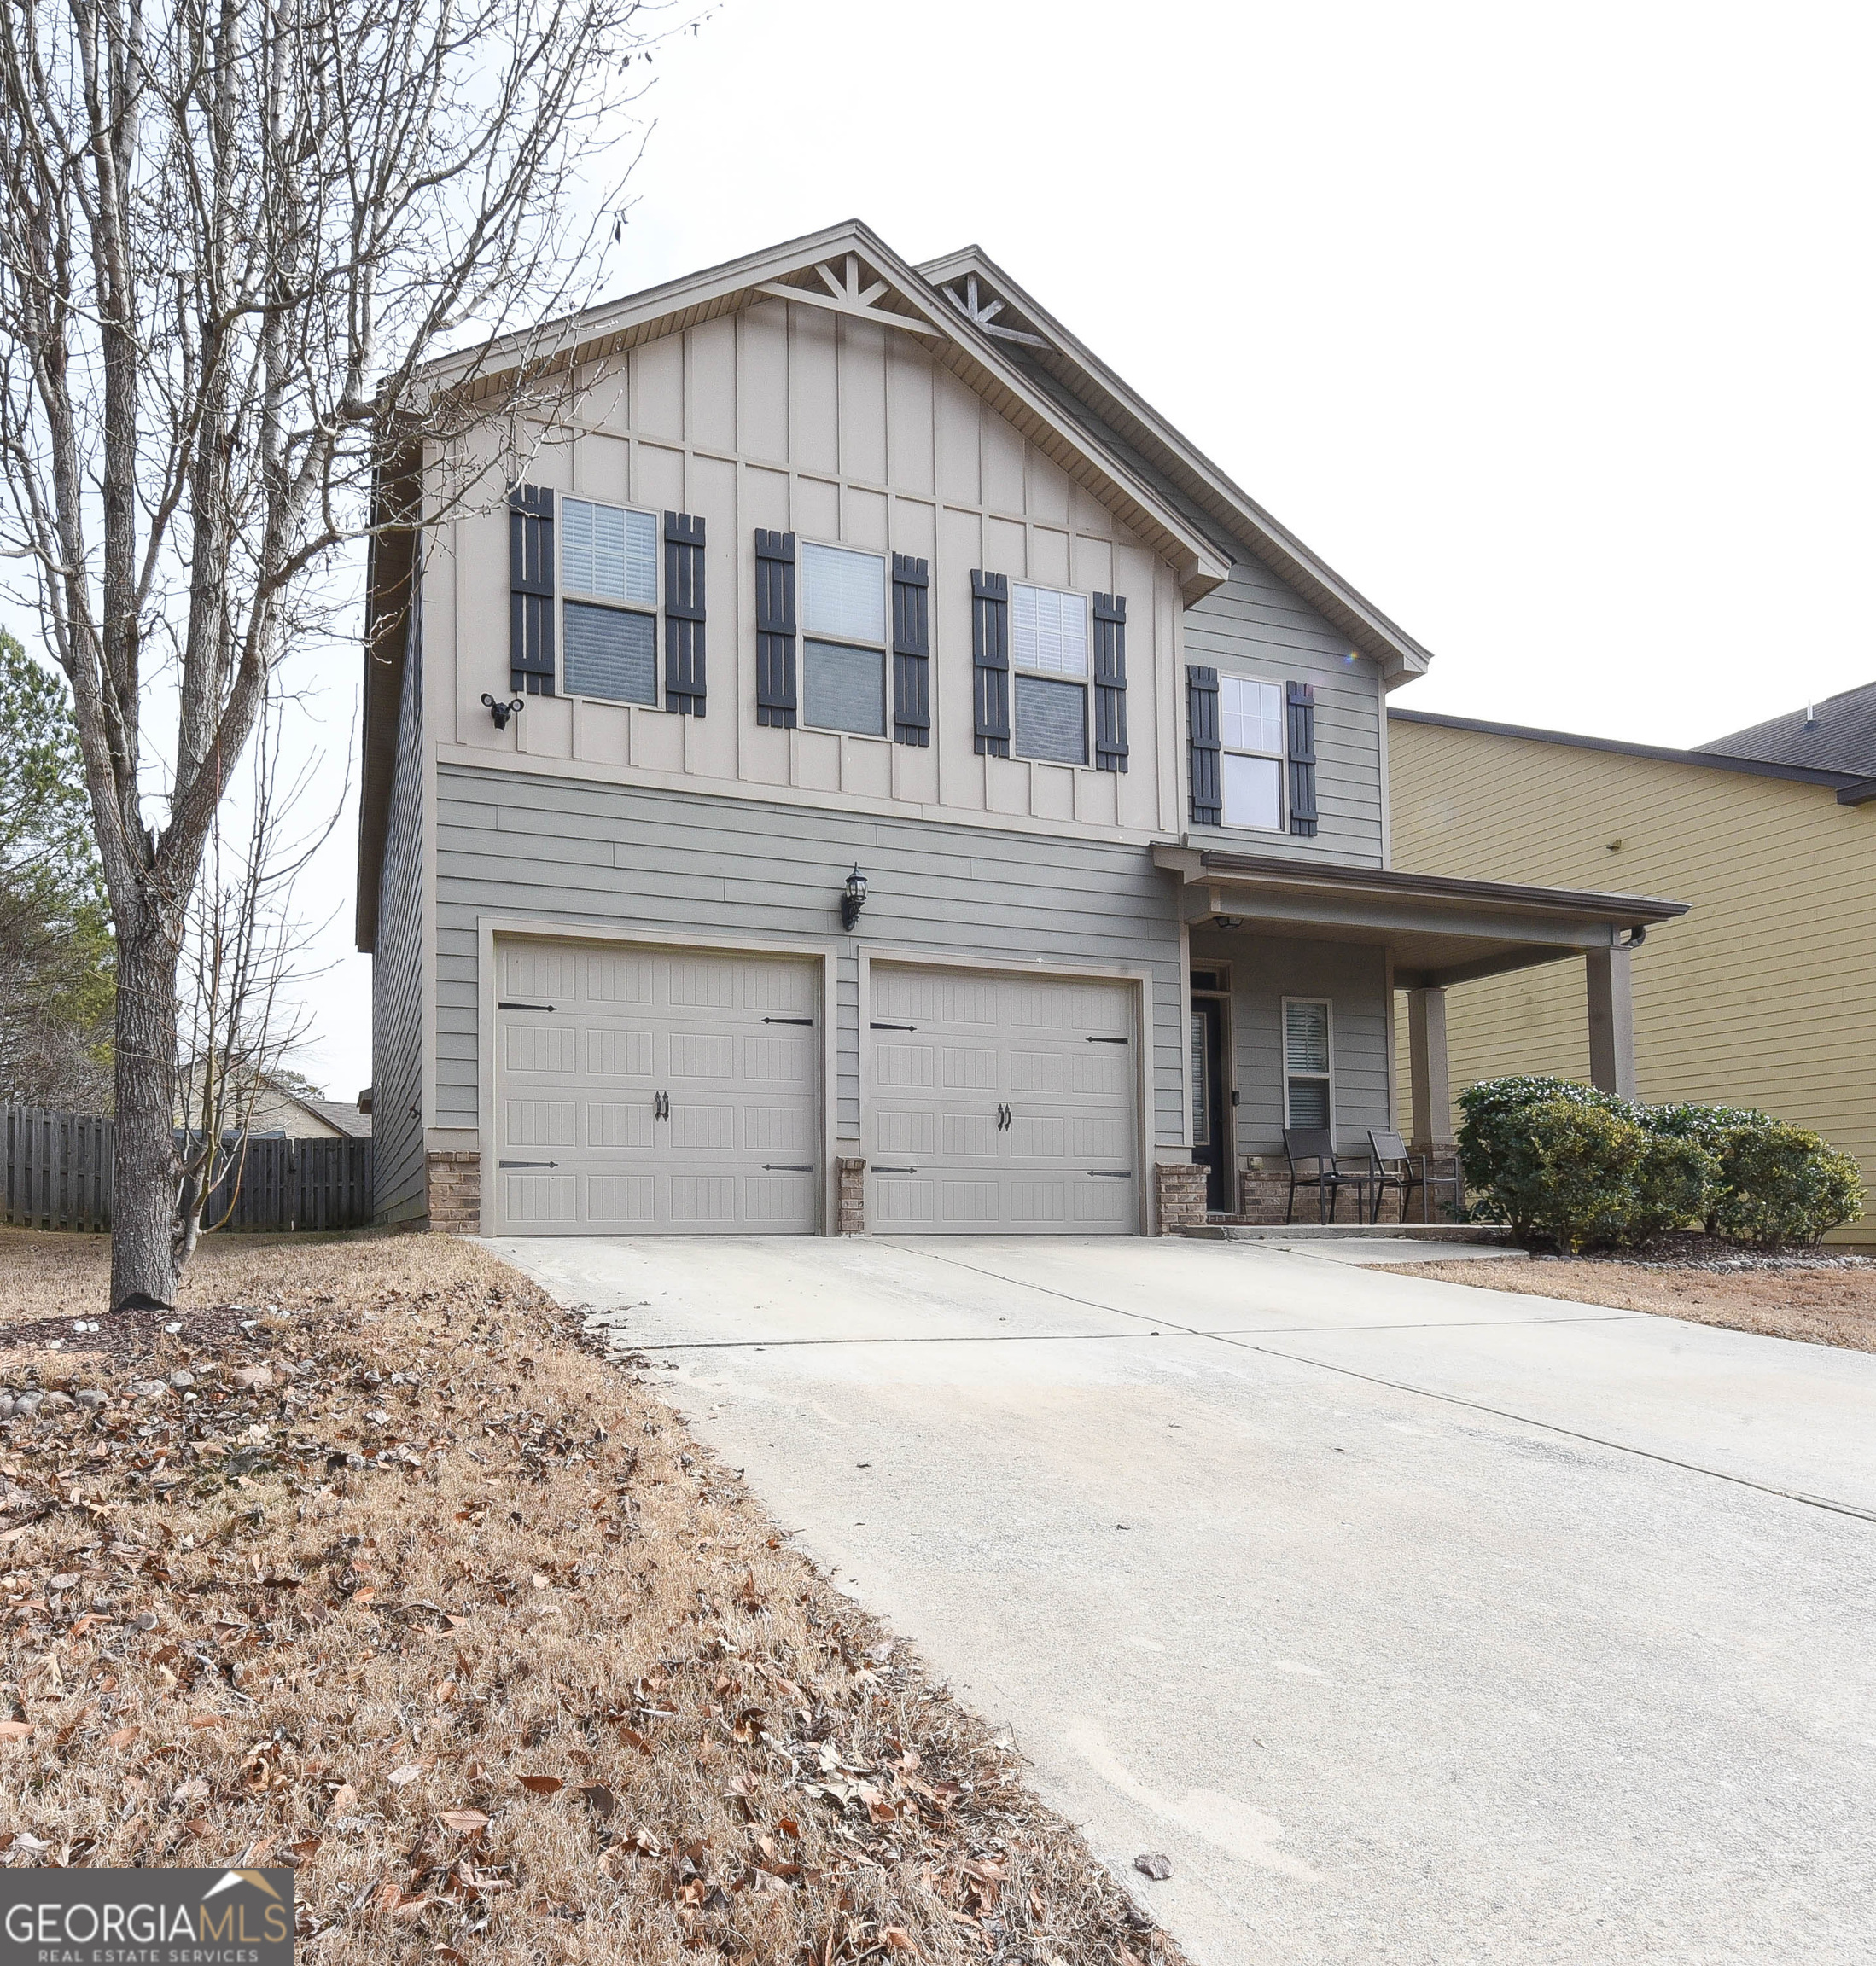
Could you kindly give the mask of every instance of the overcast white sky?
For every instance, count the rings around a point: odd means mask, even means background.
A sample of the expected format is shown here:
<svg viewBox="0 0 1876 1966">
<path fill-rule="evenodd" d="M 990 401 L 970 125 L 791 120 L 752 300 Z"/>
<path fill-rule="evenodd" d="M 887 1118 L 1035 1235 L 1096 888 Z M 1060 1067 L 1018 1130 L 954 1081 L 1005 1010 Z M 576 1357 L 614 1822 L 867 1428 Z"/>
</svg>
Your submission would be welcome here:
<svg viewBox="0 0 1876 1966">
<path fill-rule="evenodd" d="M 1685 746 L 1876 676 L 1867 593 L 1873 528 L 1872 75 L 1876 9 L 1848 4 L 1296 4 L 966 0 L 909 8 L 831 0 L 731 0 L 661 59 L 639 204 L 608 284 L 623 293 L 854 215 L 915 261 L 976 241 L 1265 505 L 1436 655 L 1434 669 L 1396 703 Z M 322 986 L 312 1075 L 348 1094 L 370 1079 L 369 964 L 354 957 Z M 353 845 L 348 823 L 327 852 L 317 913 L 344 900 L 335 945 L 349 944 Z M 340 761 L 355 687 L 349 666 L 328 690 L 326 738 Z"/>
</svg>

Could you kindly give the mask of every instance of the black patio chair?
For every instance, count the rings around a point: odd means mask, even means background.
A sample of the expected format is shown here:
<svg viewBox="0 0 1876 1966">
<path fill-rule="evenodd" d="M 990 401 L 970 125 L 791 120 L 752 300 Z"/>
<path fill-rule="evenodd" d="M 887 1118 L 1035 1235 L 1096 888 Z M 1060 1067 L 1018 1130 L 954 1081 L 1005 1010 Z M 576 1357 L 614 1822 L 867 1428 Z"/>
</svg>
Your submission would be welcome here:
<svg viewBox="0 0 1876 1966">
<path fill-rule="evenodd" d="M 1400 1222 L 1406 1224 L 1413 1192 L 1426 1189 L 1424 1164 L 1416 1162 L 1398 1132 L 1369 1129 L 1368 1136 L 1372 1167 L 1368 1183 L 1372 1195 L 1370 1224 L 1378 1224 L 1384 1195 L 1391 1190 L 1400 1195 Z"/>
<path fill-rule="evenodd" d="M 1367 1175 L 1340 1170 L 1332 1133 L 1328 1128 L 1286 1128 L 1284 1131 L 1285 1150 L 1290 1170 L 1290 1187 L 1285 1223 L 1292 1222 L 1295 1196 L 1301 1188 L 1314 1187 L 1318 1194 L 1319 1222 L 1333 1223 L 1340 1192 L 1346 1187 L 1355 1191 L 1359 1224 Z"/>
</svg>

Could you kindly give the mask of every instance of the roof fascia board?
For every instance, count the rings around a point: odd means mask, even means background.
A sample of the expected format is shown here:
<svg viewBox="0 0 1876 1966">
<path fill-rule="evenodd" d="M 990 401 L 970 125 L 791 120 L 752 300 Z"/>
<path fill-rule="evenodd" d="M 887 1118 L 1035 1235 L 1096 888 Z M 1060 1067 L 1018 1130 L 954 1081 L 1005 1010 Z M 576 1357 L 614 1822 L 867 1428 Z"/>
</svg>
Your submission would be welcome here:
<svg viewBox="0 0 1876 1966">
<path fill-rule="evenodd" d="M 1174 568 L 1188 604 L 1228 578 L 1230 562 L 1153 488 L 1057 409 L 1011 364 L 994 341 L 935 293 L 921 275 L 857 220 L 565 318 L 473 357 L 446 359 L 422 377 L 433 387 L 449 387 L 471 359 L 481 362 L 468 393 L 476 400 L 496 392 L 511 359 L 581 365 L 775 296 L 817 307 L 832 298 L 820 285 L 776 296 L 792 275 L 813 272 L 818 263 L 854 252 L 885 276 L 897 299 L 940 340 L 939 359 L 1080 482 L 1111 504 L 1118 492 L 1124 518 Z"/>
<path fill-rule="evenodd" d="M 1392 621 L 1250 496 L 977 247 L 973 246 L 922 265 L 918 270 L 934 287 L 975 271 L 986 276 L 1016 308 L 1052 337 L 1057 354 L 1106 401 L 1088 405 L 1109 414 L 1120 435 L 1149 455 L 1156 449 L 1192 480 L 1199 503 L 1267 564 L 1299 590 L 1380 663 L 1390 689 L 1426 672 L 1431 654 Z M 1073 381 L 1044 357 L 1045 364 L 1066 386 Z"/>
<path fill-rule="evenodd" d="M 1863 782 L 1850 774 L 1698 751 L 1688 751 L 1392 707 L 1387 715 L 1393 720 L 1748 775 L 1777 778 L 1839 790 L 1840 802 L 1855 805 L 1862 801 L 1842 795 Z"/>
</svg>

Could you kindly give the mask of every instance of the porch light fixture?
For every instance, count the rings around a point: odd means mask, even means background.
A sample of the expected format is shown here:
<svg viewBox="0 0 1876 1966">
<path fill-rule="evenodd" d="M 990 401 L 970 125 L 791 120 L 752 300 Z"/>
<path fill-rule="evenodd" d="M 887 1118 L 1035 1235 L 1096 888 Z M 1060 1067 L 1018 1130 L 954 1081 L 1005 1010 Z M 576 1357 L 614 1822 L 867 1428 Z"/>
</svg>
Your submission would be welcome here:
<svg viewBox="0 0 1876 1966">
<path fill-rule="evenodd" d="M 481 697 L 481 703 L 490 710 L 495 728 L 498 730 L 505 730 L 511 715 L 525 708 L 524 698 L 517 695 L 509 701 L 498 701 L 486 691 Z"/>
<path fill-rule="evenodd" d="M 867 878 L 860 870 L 856 863 L 846 881 L 841 903 L 841 918 L 844 930 L 850 931 L 854 928 L 865 902 L 867 892 Z"/>
<path fill-rule="evenodd" d="M 1243 918 L 1221 915 L 1214 917 L 1212 925 L 1216 928 L 1222 930 L 1234 930 L 1243 926 Z"/>
</svg>

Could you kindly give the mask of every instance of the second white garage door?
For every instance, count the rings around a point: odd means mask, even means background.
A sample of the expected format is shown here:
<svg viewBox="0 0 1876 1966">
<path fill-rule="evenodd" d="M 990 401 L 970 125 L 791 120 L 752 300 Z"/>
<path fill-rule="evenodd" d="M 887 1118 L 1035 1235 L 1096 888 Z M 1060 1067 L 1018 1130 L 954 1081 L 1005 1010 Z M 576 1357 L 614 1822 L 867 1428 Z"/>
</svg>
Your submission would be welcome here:
<svg viewBox="0 0 1876 1966">
<path fill-rule="evenodd" d="M 496 1227 L 508 1233 L 810 1232 L 819 1226 L 819 1125 L 821 1044 L 819 966 L 807 960 L 502 939 L 494 945 L 498 998 L 495 1031 Z"/>
<path fill-rule="evenodd" d="M 1136 992 L 1127 984 L 944 968 L 874 964 L 869 1010 L 870 1223 L 881 1232 L 1132 1232 L 1139 1228 Z"/>
</svg>

